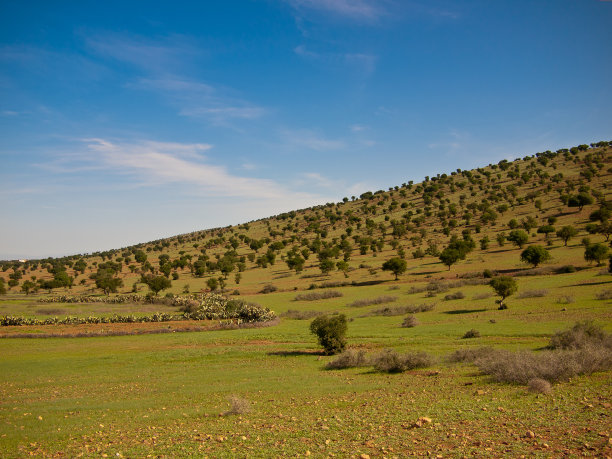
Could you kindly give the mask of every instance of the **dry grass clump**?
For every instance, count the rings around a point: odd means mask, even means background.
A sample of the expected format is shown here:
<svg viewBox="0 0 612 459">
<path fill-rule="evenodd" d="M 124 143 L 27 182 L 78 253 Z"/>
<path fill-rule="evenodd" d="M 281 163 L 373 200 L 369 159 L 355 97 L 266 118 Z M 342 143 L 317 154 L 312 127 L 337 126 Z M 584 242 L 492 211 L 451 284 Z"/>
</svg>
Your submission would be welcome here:
<svg viewBox="0 0 612 459">
<path fill-rule="evenodd" d="M 424 352 L 417 352 L 401 354 L 391 350 L 385 350 L 372 358 L 372 364 L 377 371 L 392 373 L 396 373 L 419 368 L 425 368 L 432 365 L 434 360 L 432 356 Z"/>
<path fill-rule="evenodd" d="M 484 293 L 477 294 L 473 296 L 472 300 L 479 300 L 491 298 L 493 295 L 492 293 L 488 292 L 482 292 Z"/>
<path fill-rule="evenodd" d="M 564 295 L 558 298 L 557 299 L 557 303 L 560 304 L 570 304 L 575 302 L 575 298 L 573 296 L 569 295 Z"/>
<path fill-rule="evenodd" d="M 612 350 L 612 336 L 604 332 L 602 328 L 590 321 L 584 321 L 582 322 L 577 322 L 571 329 L 563 331 L 559 331 L 554 334 L 551 339 L 548 347 L 551 349 L 580 349 L 591 346 L 603 347 Z"/>
<path fill-rule="evenodd" d="M 319 311 L 305 310 L 294 310 L 290 309 L 280 315 L 288 319 L 303 320 L 307 320 L 325 314 Z"/>
<path fill-rule="evenodd" d="M 459 349 L 452 353 L 447 359 L 451 362 L 473 362 L 480 358 L 485 357 L 495 352 L 494 348 L 488 347 L 481 347 L 477 348 L 471 348 Z"/>
<path fill-rule="evenodd" d="M 550 382 L 563 381 L 580 374 L 589 374 L 593 372 L 610 368 L 612 364 L 612 353 L 599 348 L 571 351 L 546 351 L 536 354 L 528 351 L 518 352 L 512 352 L 504 350 L 498 350 L 486 357 L 478 359 L 474 362 L 480 371 L 493 377 L 493 379 L 499 382 L 526 384 L 533 378 L 540 378 Z"/>
<path fill-rule="evenodd" d="M 529 290 L 522 292 L 517 295 L 517 298 L 521 299 L 525 298 L 529 298 L 544 297 L 548 295 L 548 290 L 544 289 L 536 289 L 532 290 Z"/>
<path fill-rule="evenodd" d="M 366 354 L 364 350 L 359 350 L 347 349 L 336 357 L 335 359 L 326 364 L 325 368 L 329 370 L 334 369 L 342 369 L 360 367 L 366 366 L 368 364 L 368 360 Z"/>
<path fill-rule="evenodd" d="M 417 318 L 413 315 L 408 315 L 404 320 L 401 325 L 401 327 L 407 328 L 411 328 L 417 326 L 418 322 Z"/>
<path fill-rule="evenodd" d="M 385 307 L 373 310 L 366 314 L 361 317 L 378 316 L 395 316 L 407 314 L 412 314 L 420 312 L 424 312 L 429 311 L 433 309 L 436 303 L 431 304 L 411 305 L 392 307 Z"/>
<path fill-rule="evenodd" d="M 349 307 L 362 307 L 371 305 L 388 303 L 396 301 L 398 297 L 392 296 L 383 296 L 385 295 L 374 298 L 356 300 L 348 304 Z"/>
<path fill-rule="evenodd" d="M 612 289 L 605 289 L 607 290 L 600 291 L 600 292 L 596 294 L 596 299 L 601 300 L 608 300 L 612 299 Z"/>
<path fill-rule="evenodd" d="M 460 291 L 457 291 L 457 292 L 450 294 L 445 295 L 444 300 L 447 301 L 460 299 L 464 299 L 465 297 L 464 293 Z"/>
<path fill-rule="evenodd" d="M 543 379 L 539 378 L 534 378 L 529 380 L 527 385 L 529 391 L 534 393 L 549 394 L 551 393 L 552 388 L 551 384 L 547 381 Z"/>
<path fill-rule="evenodd" d="M 469 329 L 462 337 L 462 339 L 479 338 L 481 335 L 479 331 L 475 329 Z"/>
<path fill-rule="evenodd" d="M 343 293 L 338 291 L 332 290 L 327 290 L 320 292 L 311 292 L 299 294 L 293 299 L 296 301 L 313 301 L 341 297 L 343 296 Z"/>
<path fill-rule="evenodd" d="M 278 290 L 278 288 L 272 284 L 268 284 L 264 286 L 260 292 L 260 293 L 265 294 L 274 292 Z"/>
<path fill-rule="evenodd" d="M 475 358 L 474 363 L 484 374 L 491 375 L 496 381 L 523 384 L 527 384 L 536 377 L 549 382 L 563 381 L 577 375 L 612 369 L 612 337 L 604 332 L 601 328 L 589 322 L 579 322 L 567 331 L 556 333 L 551 339 L 550 350 L 536 353 L 526 351 L 518 352 L 512 352 L 505 350 L 493 350 Z"/>
<path fill-rule="evenodd" d="M 36 313 L 42 315 L 54 315 L 58 316 L 67 314 L 65 309 L 55 308 L 40 308 L 36 310 Z"/>
<path fill-rule="evenodd" d="M 228 399 L 230 405 L 230 409 L 222 414 L 225 416 L 232 415 L 238 415 L 245 414 L 251 411 L 251 405 L 249 401 L 243 398 L 236 395 L 231 395 Z"/>
</svg>

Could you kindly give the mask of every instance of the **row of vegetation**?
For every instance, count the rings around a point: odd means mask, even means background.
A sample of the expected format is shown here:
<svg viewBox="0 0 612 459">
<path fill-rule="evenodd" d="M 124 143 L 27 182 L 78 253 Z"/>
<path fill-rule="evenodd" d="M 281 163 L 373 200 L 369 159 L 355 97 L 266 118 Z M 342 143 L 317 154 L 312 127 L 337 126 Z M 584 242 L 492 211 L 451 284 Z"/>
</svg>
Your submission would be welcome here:
<svg viewBox="0 0 612 459">
<path fill-rule="evenodd" d="M 173 298 L 175 305 L 181 305 L 182 314 L 156 313 L 144 316 L 124 315 L 79 317 L 68 316 L 62 319 L 56 317 L 41 319 L 25 317 L 6 316 L 0 317 L 0 326 L 45 325 L 67 325 L 113 323 L 134 323 L 194 320 L 234 320 L 237 324 L 245 323 L 268 322 L 276 318 L 275 313 L 269 309 L 254 303 L 248 303 L 242 300 L 232 299 L 216 294 L 201 295 L 197 301 L 193 298 Z"/>
<path fill-rule="evenodd" d="M 591 322 L 578 322 L 569 330 L 558 332 L 552 336 L 546 350 L 538 352 L 523 351 L 519 352 L 489 348 L 469 348 L 456 351 L 447 359 L 452 362 L 469 362 L 477 366 L 482 373 L 489 375 L 496 381 L 505 383 L 526 384 L 532 387 L 539 387 L 544 391 L 553 383 L 567 380 L 574 376 L 612 369 L 612 336 Z M 424 352 L 410 352 L 402 355 L 392 350 L 386 350 L 374 355 L 368 355 L 362 350 L 347 349 L 345 336 L 347 329 L 346 317 L 342 315 L 320 316 L 313 320 L 310 327 L 312 333 L 316 335 L 326 354 L 340 354 L 336 358 L 328 363 L 325 368 L 329 370 L 371 366 L 378 371 L 394 373 L 431 366 L 436 361 L 432 356 Z M 476 338 L 480 336 L 476 330 L 469 330 L 463 338 Z"/>
</svg>

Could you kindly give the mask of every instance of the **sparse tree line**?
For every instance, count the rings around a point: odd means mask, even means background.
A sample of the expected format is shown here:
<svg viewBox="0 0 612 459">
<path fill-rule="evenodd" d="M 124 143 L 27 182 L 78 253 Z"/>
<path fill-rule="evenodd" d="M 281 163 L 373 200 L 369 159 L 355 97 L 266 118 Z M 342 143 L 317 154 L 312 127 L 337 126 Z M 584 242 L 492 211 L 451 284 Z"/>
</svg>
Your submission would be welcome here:
<svg viewBox="0 0 612 459">
<path fill-rule="evenodd" d="M 128 248 L 62 258 L 0 263 L 3 271 L 14 270 L 9 274 L 8 288 L 20 286 L 24 293 L 73 287 L 76 276 L 90 270 L 89 281 L 106 294 L 115 293 L 123 286 L 124 266 L 132 273 L 140 274 L 142 282 L 155 293 L 171 287 L 170 279 L 177 280 L 186 270 L 194 277 L 208 276 L 208 286 L 211 291 L 224 288 L 230 274 L 235 272 L 234 281 L 238 285 L 245 270 L 273 266 L 280 257 L 289 269 L 301 273 L 312 254 L 321 273 L 326 275 L 338 269 L 347 277 L 354 267 L 349 266 L 353 253 L 378 255 L 389 243 L 398 255 L 382 265 L 396 276 L 402 273 L 401 263 L 394 259 L 406 260 L 406 250 L 401 241 L 412 243 L 414 259 L 429 255 L 437 258 L 449 268 L 466 257 L 479 244 L 481 250 L 487 250 L 491 242 L 487 236 L 473 239 L 483 228 L 498 225 L 499 217 L 519 205 L 533 204 L 536 217 L 528 215 L 520 221 L 512 218 L 508 224 L 511 233 L 498 232 L 495 238 L 500 246 L 509 241 L 522 249 L 529 241 L 530 233 L 536 229 L 550 246 L 554 234 L 566 244 L 579 231 L 569 224 L 557 230 L 554 215 L 539 225 L 537 215 L 545 211 L 546 204 L 558 193 L 558 202 L 569 208 L 579 208 L 598 204 L 584 229 L 591 234 L 602 234 L 608 242 L 612 229 L 609 219 L 612 206 L 601 191 L 589 186 L 594 178 L 610 171 L 605 169 L 610 142 L 606 141 L 551 152 L 547 151 L 523 158 L 523 163 L 504 161 L 471 171 L 460 170 L 425 179 L 420 185 L 409 182 L 385 191 L 365 192 L 357 198 L 282 214 L 235 227 L 217 228 L 138 245 Z M 579 166 L 578 175 L 571 179 L 555 169 L 563 162 Z M 53 279 L 23 279 L 27 271 L 45 267 Z M 256 237 L 245 234 L 256 223 L 265 230 Z M 346 232 L 330 239 L 330 231 L 338 229 L 343 224 Z M 446 248 L 438 250 L 441 235 L 449 238 Z M 183 246 L 173 259 L 166 251 Z M 254 252 L 238 255 L 241 249 L 248 248 Z M 401 210 L 401 217 L 392 218 L 390 214 Z M 452 233 L 463 226 L 462 237 Z M 458 193 L 458 199 L 449 199 L 449 193 Z M 79 283 L 86 286 L 87 279 L 82 278 Z M 154 259 L 153 252 L 163 252 Z M 210 250 L 218 251 L 211 258 Z"/>
</svg>

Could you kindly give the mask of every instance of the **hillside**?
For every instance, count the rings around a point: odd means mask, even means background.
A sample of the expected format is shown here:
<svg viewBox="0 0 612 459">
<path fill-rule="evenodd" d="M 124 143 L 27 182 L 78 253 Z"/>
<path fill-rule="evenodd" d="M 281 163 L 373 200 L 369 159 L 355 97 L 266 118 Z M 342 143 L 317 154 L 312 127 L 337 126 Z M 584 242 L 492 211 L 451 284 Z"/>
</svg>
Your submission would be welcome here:
<svg viewBox="0 0 612 459">
<path fill-rule="evenodd" d="M 3 261 L 1 275 L 11 287 L 0 298 L 0 449 L 5 457 L 356 457 L 611 457 L 610 417 L 612 352 L 612 292 L 608 261 L 612 142 L 601 142 L 434 177 L 338 202 L 230 227 L 207 230 L 102 253 L 24 262 Z M 345 330 L 345 338 L 324 341 L 310 331 Z M 508 281 L 516 287 L 503 299 L 491 283 Z M 396 257 L 398 275 L 382 267 Z M 338 356 L 327 355 L 330 342 L 334 352 L 346 344 L 346 351 Z M 209 294 L 213 286 L 226 296 Z"/>
<path fill-rule="evenodd" d="M 543 268 L 566 265 L 584 265 L 582 238 L 587 237 L 593 242 L 606 242 L 611 231 L 607 219 L 610 212 L 611 142 L 600 142 L 551 152 L 547 151 L 512 161 L 503 161 L 473 170 L 427 177 L 420 183 L 405 183 L 382 190 L 365 192 L 358 197 L 346 197 L 340 202 L 295 211 L 235 226 L 211 229 L 104 252 L 53 259 L 2 262 L 1 276 L 13 292 L 21 292 L 25 281 L 30 281 L 28 290 L 58 294 L 102 293 L 93 279 L 99 268 L 111 269 L 122 285 L 115 291 L 146 293 L 147 287 L 140 281 L 143 274 L 168 277 L 173 285 L 162 293 L 202 292 L 215 288 L 233 294 L 254 295 L 270 284 L 269 290 L 303 290 L 321 285 L 362 284 L 393 281 L 393 275 L 381 269 L 384 262 L 394 257 L 405 259 L 408 267 L 398 282 L 413 282 L 425 279 L 463 276 L 489 270 L 510 273 L 524 270 L 527 266 L 519 260 L 520 250 L 506 239 L 514 228 L 522 229 L 529 233 L 528 245 L 544 245 L 553 257 Z M 448 268 L 440 262 L 439 255 L 453 237 L 473 241 L 473 249 L 466 257 Z M 566 246 L 556 233 L 564 226 L 573 226 L 577 231 Z M 60 280 L 50 283 L 59 274 Z"/>
</svg>

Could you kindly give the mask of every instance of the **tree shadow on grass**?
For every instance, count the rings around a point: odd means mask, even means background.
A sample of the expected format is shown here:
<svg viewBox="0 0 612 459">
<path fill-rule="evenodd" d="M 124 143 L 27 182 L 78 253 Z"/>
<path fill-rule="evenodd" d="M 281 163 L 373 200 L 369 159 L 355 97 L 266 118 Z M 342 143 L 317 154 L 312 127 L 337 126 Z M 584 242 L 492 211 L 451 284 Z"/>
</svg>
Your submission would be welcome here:
<svg viewBox="0 0 612 459">
<path fill-rule="evenodd" d="M 367 281 L 357 282 L 350 284 L 353 286 L 367 286 L 376 285 L 388 282 L 391 282 L 391 280 L 370 280 L 372 281 Z"/>
<path fill-rule="evenodd" d="M 604 285 L 612 283 L 612 281 L 600 281 L 602 282 L 597 282 L 578 284 L 574 284 L 561 286 L 562 288 L 573 287 L 586 287 L 600 285 Z"/>
<path fill-rule="evenodd" d="M 327 355 L 322 351 L 316 350 L 295 350 L 293 351 L 276 351 L 268 352 L 267 355 L 272 356 L 292 357 L 293 356 L 323 356 Z"/>
<path fill-rule="evenodd" d="M 457 310 L 445 311 L 444 314 L 456 315 L 457 314 L 466 314 L 470 313 L 483 312 L 487 311 L 487 309 L 461 309 Z"/>
<path fill-rule="evenodd" d="M 429 275 L 436 274 L 441 272 L 443 271 L 427 271 L 423 272 L 409 273 L 412 275 L 418 276 L 425 275 Z"/>
</svg>

